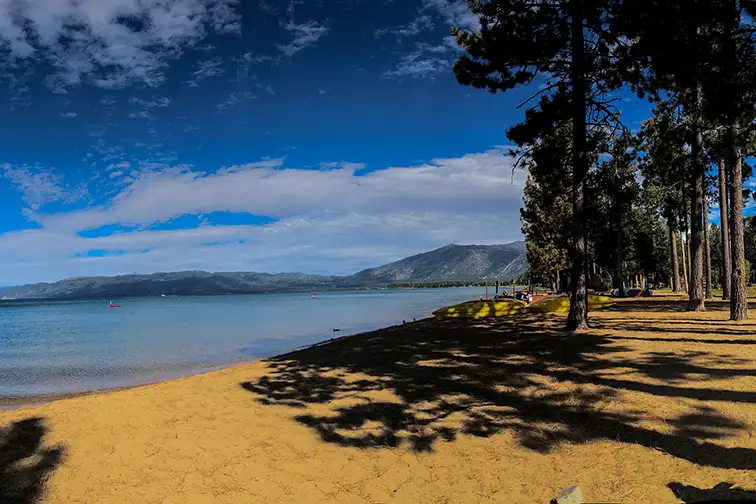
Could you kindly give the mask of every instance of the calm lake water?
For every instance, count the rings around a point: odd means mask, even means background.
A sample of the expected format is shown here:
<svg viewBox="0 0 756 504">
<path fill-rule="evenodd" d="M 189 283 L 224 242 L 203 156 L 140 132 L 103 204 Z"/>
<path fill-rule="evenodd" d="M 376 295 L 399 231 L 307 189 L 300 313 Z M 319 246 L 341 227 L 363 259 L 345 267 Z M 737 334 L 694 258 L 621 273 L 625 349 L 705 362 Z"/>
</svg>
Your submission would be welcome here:
<svg viewBox="0 0 756 504">
<path fill-rule="evenodd" d="M 462 288 L 320 293 L 312 301 L 310 293 L 224 296 L 150 298 L 114 300 L 122 306 L 116 309 L 106 309 L 107 301 L 49 302 L 0 302 L 0 398 L 57 394 L 139 384 L 184 375 L 222 365 L 274 355 L 331 338 L 375 329 L 429 316 L 432 311 L 442 306 L 480 297 L 484 288 Z"/>
</svg>

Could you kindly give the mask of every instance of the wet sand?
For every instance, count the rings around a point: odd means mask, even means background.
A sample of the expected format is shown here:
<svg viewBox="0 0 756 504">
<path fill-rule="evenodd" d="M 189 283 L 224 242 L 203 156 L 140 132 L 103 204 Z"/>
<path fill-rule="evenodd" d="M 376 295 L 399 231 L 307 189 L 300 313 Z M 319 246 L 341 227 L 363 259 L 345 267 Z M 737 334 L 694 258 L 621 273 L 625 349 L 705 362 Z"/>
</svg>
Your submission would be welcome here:
<svg viewBox="0 0 756 504">
<path fill-rule="evenodd" d="M 563 318 L 556 316 L 520 316 L 487 323 L 424 321 L 347 338 L 261 362 L 239 365 L 205 374 L 123 390 L 71 398 L 0 413 L 0 495 L 25 502 L 78 503 L 341 503 L 487 503 L 545 503 L 562 488 L 578 483 L 590 501 L 674 503 L 714 498 L 756 498 L 756 322 L 729 323 L 724 303 L 711 303 L 709 313 L 684 313 L 684 302 L 664 298 L 620 302 L 613 308 L 592 314 L 594 328 L 576 336 L 562 331 Z"/>
</svg>

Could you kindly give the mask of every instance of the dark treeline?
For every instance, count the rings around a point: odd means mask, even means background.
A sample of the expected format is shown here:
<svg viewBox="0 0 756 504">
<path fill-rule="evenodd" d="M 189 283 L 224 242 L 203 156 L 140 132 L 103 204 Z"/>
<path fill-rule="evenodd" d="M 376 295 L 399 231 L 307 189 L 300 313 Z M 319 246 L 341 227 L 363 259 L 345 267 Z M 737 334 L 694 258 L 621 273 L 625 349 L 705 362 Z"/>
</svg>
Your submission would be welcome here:
<svg viewBox="0 0 756 504">
<path fill-rule="evenodd" d="M 470 9 L 479 17 L 480 29 L 472 31 L 455 28 L 452 33 L 464 52 L 453 67 L 459 83 L 496 93 L 523 87 L 536 91 L 522 103 L 524 119 L 507 130 L 507 137 L 514 145 L 515 167 L 529 170 L 522 213 L 531 279 L 570 291 L 569 329 L 588 327 L 587 289 L 624 288 L 629 285 L 668 285 L 676 291 L 687 293 L 689 310 L 703 311 L 714 286 L 721 283 L 733 320 L 747 319 L 746 287 L 750 270 L 752 222 L 743 218 L 744 201 L 751 195 L 742 188 L 752 169 L 745 161 L 753 155 L 756 102 L 756 0 L 530 0 L 469 0 Z M 630 130 L 616 105 L 634 93 L 639 104 L 649 103 L 651 111 L 639 130 Z M 707 224 L 712 206 L 719 209 L 722 225 L 711 229 Z"/>
<path fill-rule="evenodd" d="M 408 289 L 431 288 L 445 288 L 468 287 L 489 287 L 494 288 L 498 285 L 501 289 L 511 288 L 512 281 L 507 282 L 486 280 L 481 280 L 477 281 L 446 281 L 419 283 L 393 283 L 388 285 L 388 288 L 393 289 L 407 288 Z M 522 275 L 514 280 L 514 285 L 519 286 L 528 285 L 528 275 Z"/>
</svg>

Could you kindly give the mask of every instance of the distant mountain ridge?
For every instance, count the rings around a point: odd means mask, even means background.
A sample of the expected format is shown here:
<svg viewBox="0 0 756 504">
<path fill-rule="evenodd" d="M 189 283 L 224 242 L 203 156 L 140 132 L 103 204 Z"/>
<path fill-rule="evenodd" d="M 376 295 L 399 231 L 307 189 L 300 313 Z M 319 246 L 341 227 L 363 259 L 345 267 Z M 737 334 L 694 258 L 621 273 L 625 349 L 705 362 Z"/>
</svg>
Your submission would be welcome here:
<svg viewBox="0 0 756 504">
<path fill-rule="evenodd" d="M 526 269 L 524 242 L 519 241 L 503 245 L 448 245 L 432 251 L 419 254 L 375 268 L 370 268 L 349 276 L 326 276 L 297 273 L 281 273 L 184 271 L 167 273 L 121 275 L 110 277 L 74 277 L 51 283 L 42 283 L 0 288 L 0 299 L 98 299 L 169 295 L 217 295 L 255 293 L 319 291 L 385 287 L 393 283 L 421 284 L 426 283 L 485 280 L 506 282 L 520 276 Z"/>
<path fill-rule="evenodd" d="M 375 268 L 364 270 L 350 277 L 358 283 L 370 284 L 411 283 L 431 283 L 436 282 L 493 280 L 508 281 L 521 275 L 525 270 L 525 244 L 521 241 L 502 245 L 483 246 L 479 245 L 449 245 L 432 251 L 419 254 Z"/>
</svg>

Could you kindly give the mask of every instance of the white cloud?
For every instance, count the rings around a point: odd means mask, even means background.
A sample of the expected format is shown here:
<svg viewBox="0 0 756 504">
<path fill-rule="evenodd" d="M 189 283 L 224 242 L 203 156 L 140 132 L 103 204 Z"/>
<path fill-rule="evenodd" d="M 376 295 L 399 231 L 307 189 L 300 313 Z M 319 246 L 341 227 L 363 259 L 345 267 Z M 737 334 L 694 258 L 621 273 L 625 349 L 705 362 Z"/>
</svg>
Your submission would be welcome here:
<svg viewBox="0 0 756 504">
<path fill-rule="evenodd" d="M 138 111 L 130 112 L 129 115 L 130 118 L 141 118 L 148 119 L 151 117 L 148 111 L 144 110 L 140 110 L 142 111 Z"/>
<path fill-rule="evenodd" d="M 193 77 L 188 83 L 190 87 L 197 87 L 201 81 L 206 79 L 224 74 L 226 70 L 222 67 L 223 61 L 221 58 L 217 56 L 211 59 L 198 62 L 198 68 L 192 73 Z"/>
<path fill-rule="evenodd" d="M 442 17 L 447 25 L 452 26 L 459 26 L 462 28 L 477 31 L 480 26 L 478 17 L 470 11 L 467 0 L 422 0 L 422 5 L 421 12 L 431 11 Z"/>
<path fill-rule="evenodd" d="M 218 104 L 215 108 L 219 111 L 222 111 L 232 107 L 244 104 L 256 98 L 256 95 L 250 92 L 246 91 L 233 91 L 226 100 Z"/>
<path fill-rule="evenodd" d="M 107 166 L 112 177 L 124 177 L 120 191 L 105 205 L 54 214 L 41 213 L 39 201 L 65 198 L 60 179 L 26 173 L 17 186 L 31 195 L 29 217 L 41 224 L 43 229 L 0 234 L 0 273 L 7 282 L 49 280 L 68 276 L 185 269 L 282 271 L 293 270 L 322 273 L 347 273 L 450 243 L 498 243 L 520 238 L 519 210 L 525 174 L 517 171 L 512 184 L 511 159 L 503 148 L 454 158 L 440 158 L 412 166 L 387 168 L 364 175 L 364 164 L 341 161 L 321 163 L 321 170 L 288 169 L 283 158 L 271 158 L 249 164 L 232 166 L 206 173 L 185 165 L 169 166 L 144 162 L 138 168 L 124 161 Z M 151 225 L 189 214 L 200 216 L 220 211 L 243 212 L 277 218 L 276 222 L 263 226 L 214 226 L 205 224 L 193 229 L 158 231 L 146 229 Z M 122 226 L 123 232 L 99 238 L 82 238 L 77 232 L 110 225 Z M 103 257 L 73 257 L 91 250 L 124 251 L 122 255 Z M 31 186 L 49 187 L 35 193 Z"/>
<path fill-rule="evenodd" d="M 78 114 L 75 112 L 67 112 L 65 113 L 61 113 L 60 116 L 64 118 L 76 118 Z"/>
<path fill-rule="evenodd" d="M 112 164 L 107 166 L 106 170 L 110 170 L 118 168 L 127 169 L 131 167 L 131 164 L 127 161 L 122 161 L 116 164 Z"/>
<path fill-rule="evenodd" d="M 142 99 L 138 97 L 129 97 L 129 104 L 137 105 L 146 109 L 155 108 L 164 108 L 169 106 L 173 102 L 170 98 L 162 96 L 148 100 Z"/>
<path fill-rule="evenodd" d="M 423 50 L 416 50 L 402 58 L 395 69 L 383 73 L 383 78 L 406 78 L 404 77 L 417 78 L 432 79 L 444 72 L 451 72 L 451 61 L 435 56 L 429 56 L 425 54 Z"/>
<path fill-rule="evenodd" d="M 329 91 L 328 89 L 320 88 L 318 90 L 318 94 L 320 95 L 324 95 L 328 93 Z"/>
<path fill-rule="evenodd" d="M 277 46 L 283 55 L 290 57 L 302 50 L 316 43 L 319 39 L 327 34 L 330 28 L 316 21 L 309 21 L 299 24 L 290 21 L 282 25 L 285 30 L 290 33 L 292 39 L 289 43 Z"/>
<path fill-rule="evenodd" d="M 4 0 L 0 2 L 0 46 L 5 46 L 11 58 L 22 61 L 32 58 L 36 61 L 45 61 L 56 71 L 47 78 L 47 84 L 58 92 L 64 91 L 66 86 L 88 83 L 108 89 L 120 89 L 137 82 L 156 87 L 163 82 L 165 68 L 170 60 L 179 57 L 186 48 L 195 46 L 211 32 L 223 34 L 240 33 L 241 20 L 237 11 L 239 0 Z"/>
<path fill-rule="evenodd" d="M 453 60 L 461 51 L 453 37 L 447 35 L 436 44 L 427 43 L 427 36 L 421 41 L 415 42 L 413 51 L 403 55 L 398 63 L 396 68 L 383 73 L 383 78 L 419 78 L 432 79 L 444 72 L 450 72 Z M 478 17 L 471 12 L 465 0 L 422 0 L 421 6 L 414 21 L 409 25 L 376 32 L 376 36 L 390 33 L 401 39 L 405 37 L 412 37 L 435 28 L 434 18 L 441 18 L 445 24 L 473 30 L 479 30 Z"/>
<path fill-rule="evenodd" d="M 70 202 L 80 199 L 83 195 L 82 188 L 69 192 L 62 184 L 62 177 L 50 170 L 46 170 L 38 166 L 21 165 L 17 166 L 6 163 L 0 165 L 0 174 L 6 179 L 22 194 L 22 198 L 32 210 L 38 210 L 45 204 L 58 201 Z"/>
<path fill-rule="evenodd" d="M 432 29 L 434 25 L 430 17 L 426 14 L 420 13 L 413 21 L 406 25 L 402 25 L 391 28 L 375 29 L 374 34 L 376 38 L 388 35 L 392 35 L 396 37 L 400 40 L 407 37 L 414 37 L 425 31 Z"/>
</svg>

